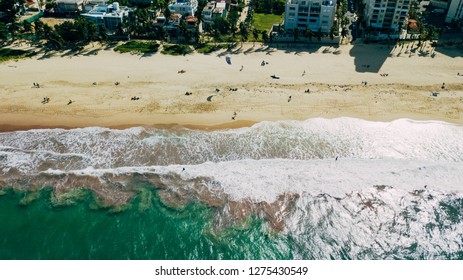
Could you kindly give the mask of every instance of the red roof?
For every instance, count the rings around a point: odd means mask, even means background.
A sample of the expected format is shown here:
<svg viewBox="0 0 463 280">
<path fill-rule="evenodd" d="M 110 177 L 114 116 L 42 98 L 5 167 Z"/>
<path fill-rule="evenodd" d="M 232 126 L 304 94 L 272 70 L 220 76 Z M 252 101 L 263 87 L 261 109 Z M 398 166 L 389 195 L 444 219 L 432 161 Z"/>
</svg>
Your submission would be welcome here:
<svg viewBox="0 0 463 280">
<path fill-rule="evenodd" d="M 185 20 L 187 21 L 185 22 L 195 22 L 198 20 L 193 16 L 187 16 Z"/>
</svg>

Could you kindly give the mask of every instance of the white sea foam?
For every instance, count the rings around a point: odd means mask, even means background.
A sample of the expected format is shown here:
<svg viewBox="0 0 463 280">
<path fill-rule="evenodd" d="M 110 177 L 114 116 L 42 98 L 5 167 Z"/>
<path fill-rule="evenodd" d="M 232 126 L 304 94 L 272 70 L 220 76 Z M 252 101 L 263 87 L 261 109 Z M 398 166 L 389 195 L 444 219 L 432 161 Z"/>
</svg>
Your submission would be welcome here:
<svg viewBox="0 0 463 280">
<path fill-rule="evenodd" d="M 296 258 L 304 259 L 311 258 L 320 259 L 339 258 L 373 259 L 401 259 L 405 257 L 418 259 L 455 258 L 462 247 L 463 226 L 461 220 L 449 216 L 449 212 L 445 210 L 445 204 L 463 199 L 463 193 L 453 194 L 432 190 L 424 190 L 418 194 L 411 194 L 407 191 L 394 188 L 387 188 L 380 191 L 370 188 L 358 192 L 354 195 L 338 200 L 325 196 L 319 197 L 303 196 L 297 202 L 296 210 L 286 220 L 286 233 L 292 236 L 300 246 L 295 252 Z"/>
<path fill-rule="evenodd" d="M 184 172 L 181 166 L 155 167 L 157 173 L 179 172 L 184 180 L 202 177 L 210 177 L 214 183 L 209 186 L 215 188 L 220 187 L 235 199 L 251 198 L 258 201 L 262 200 L 272 202 L 282 193 L 309 193 L 313 195 L 328 194 L 338 197 L 343 197 L 353 191 L 357 191 L 377 185 L 386 185 L 406 191 L 411 191 L 425 188 L 446 190 L 448 192 L 463 192 L 463 165 L 459 163 L 445 162 L 432 162 L 390 159 L 374 160 L 357 159 L 323 160 L 289 160 L 277 159 L 273 160 L 248 160 L 214 163 L 210 162 L 186 167 Z"/>
<path fill-rule="evenodd" d="M 101 176 L 107 173 L 121 174 L 142 173 L 153 173 L 161 175 L 178 174 L 183 181 L 199 178 L 210 178 L 203 182 L 211 189 L 219 189 L 236 200 L 249 199 L 271 202 L 275 201 L 280 194 L 293 193 L 316 195 L 327 194 L 334 197 L 343 198 L 353 192 L 361 191 L 376 186 L 389 186 L 399 190 L 409 192 L 426 189 L 441 190 L 450 193 L 463 193 L 463 164 L 448 162 L 433 162 L 387 159 L 380 160 L 376 159 L 369 160 L 363 159 L 318 160 L 293 160 L 275 159 L 273 160 L 245 160 L 215 163 L 209 162 L 197 165 L 181 165 L 138 167 L 127 167 L 112 169 L 99 169 L 89 168 L 64 172 L 65 171 L 51 169 L 43 172 L 54 174 L 73 173 L 79 175 Z"/>
<path fill-rule="evenodd" d="M 401 188 L 419 188 L 425 185 L 454 190 L 462 187 L 463 135 L 463 126 L 434 121 L 415 121 L 404 119 L 388 122 L 373 122 L 350 118 L 324 119 L 317 118 L 304 121 L 261 122 L 251 127 L 210 132 L 185 129 L 146 129 L 141 127 L 122 130 L 115 130 L 97 127 L 70 130 L 52 129 L 0 133 L 0 171 L 8 172 L 12 167 L 28 175 L 47 170 L 61 170 L 65 172 L 73 170 L 118 170 L 135 168 L 139 171 L 154 166 L 158 172 L 177 172 L 181 166 L 187 167 L 187 171 L 180 174 L 187 179 L 202 176 L 210 177 L 220 181 L 220 186 L 236 198 L 251 197 L 256 199 L 271 200 L 283 192 L 326 192 L 341 196 L 353 189 L 357 189 L 375 185 L 391 185 Z"/>
</svg>

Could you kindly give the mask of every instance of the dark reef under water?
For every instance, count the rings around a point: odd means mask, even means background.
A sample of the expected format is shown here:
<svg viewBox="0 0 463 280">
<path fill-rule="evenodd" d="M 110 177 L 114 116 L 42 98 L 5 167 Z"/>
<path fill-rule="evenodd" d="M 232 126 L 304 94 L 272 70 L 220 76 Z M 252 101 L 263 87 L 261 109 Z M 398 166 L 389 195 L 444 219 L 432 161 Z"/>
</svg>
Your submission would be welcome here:
<svg viewBox="0 0 463 280">
<path fill-rule="evenodd" d="M 200 202 L 189 203 L 181 207 L 174 207 L 164 204 L 155 190 L 143 188 L 128 205 L 122 208 L 112 208 L 102 207 L 91 191 L 85 190 L 78 195 L 69 199 L 67 205 L 53 205 L 52 200 L 52 190 L 46 188 L 36 192 L 21 192 L 10 189 L 3 190 L 0 199 L 0 218 L 2 230 L 0 232 L 0 259 L 81 259 L 86 260 L 109 259 L 292 259 L 290 238 L 272 231 L 262 219 L 254 216 L 228 227 L 219 229 L 215 228 L 213 218 L 215 209 Z"/>
</svg>

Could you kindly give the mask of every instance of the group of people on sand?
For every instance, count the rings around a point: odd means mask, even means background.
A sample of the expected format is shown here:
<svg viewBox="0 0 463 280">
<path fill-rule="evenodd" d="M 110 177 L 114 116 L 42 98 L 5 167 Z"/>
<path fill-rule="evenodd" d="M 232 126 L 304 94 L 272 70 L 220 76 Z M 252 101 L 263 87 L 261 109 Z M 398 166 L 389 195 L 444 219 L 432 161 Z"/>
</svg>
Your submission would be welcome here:
<svg viewBox="0 0 463 280">
<path fill-rule="evenodd" d="M 237 115 L 237 114 L 235 111 L 232 117 L 232 120 L 235 120 Z"/>
<path fill-rule="evenodd" d="M 131 99 L 132 101 L 137 100 L 141 99 L 139 98 L 141 97 L 133 96 Z"/>
<path fill-rule="evenodd" d="M 367 86 L 367 81 L 362 81 L 362 85 Z"/>
<path fill-rule="evenodd" d="M 44 97 L 41 103 L 44 104 L 45 104 L 49 103 L 50 99 L 49 97 Z"/>
<path fill-rule="evenodd" d="M 187 96 L 192 95 L 194 93 L 190 92 L 187 91 L 185 94 Z"/>
<path fill-rule="evenodd" d="M 34 88 L 40 88 L 40 85 L 39 84 L 34 82 L 33 85 Z"/>
<path fill-rule="evenodd" d="M 237 88 L 229 88 L 229 91 L 237 91 L 239 89 Z"/>
<path fill-rule="evenodd" d="M 381 73 L 380 76 L 385 77 L 389 76 L 388 75 L 388 73 Z"/>
</svg>

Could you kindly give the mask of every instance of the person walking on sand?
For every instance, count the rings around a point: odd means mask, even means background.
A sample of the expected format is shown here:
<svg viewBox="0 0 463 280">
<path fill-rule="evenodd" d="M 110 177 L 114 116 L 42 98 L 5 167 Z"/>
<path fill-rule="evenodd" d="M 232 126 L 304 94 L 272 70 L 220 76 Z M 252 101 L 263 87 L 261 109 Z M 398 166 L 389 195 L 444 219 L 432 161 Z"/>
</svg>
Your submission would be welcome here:
<svg viewBox="0 0 463 280">
<path fill-rule="evenodd" d="M 290 96 L 289 95 L 288 102 L 290 102 L 292 97 Z"/>
</svg>

